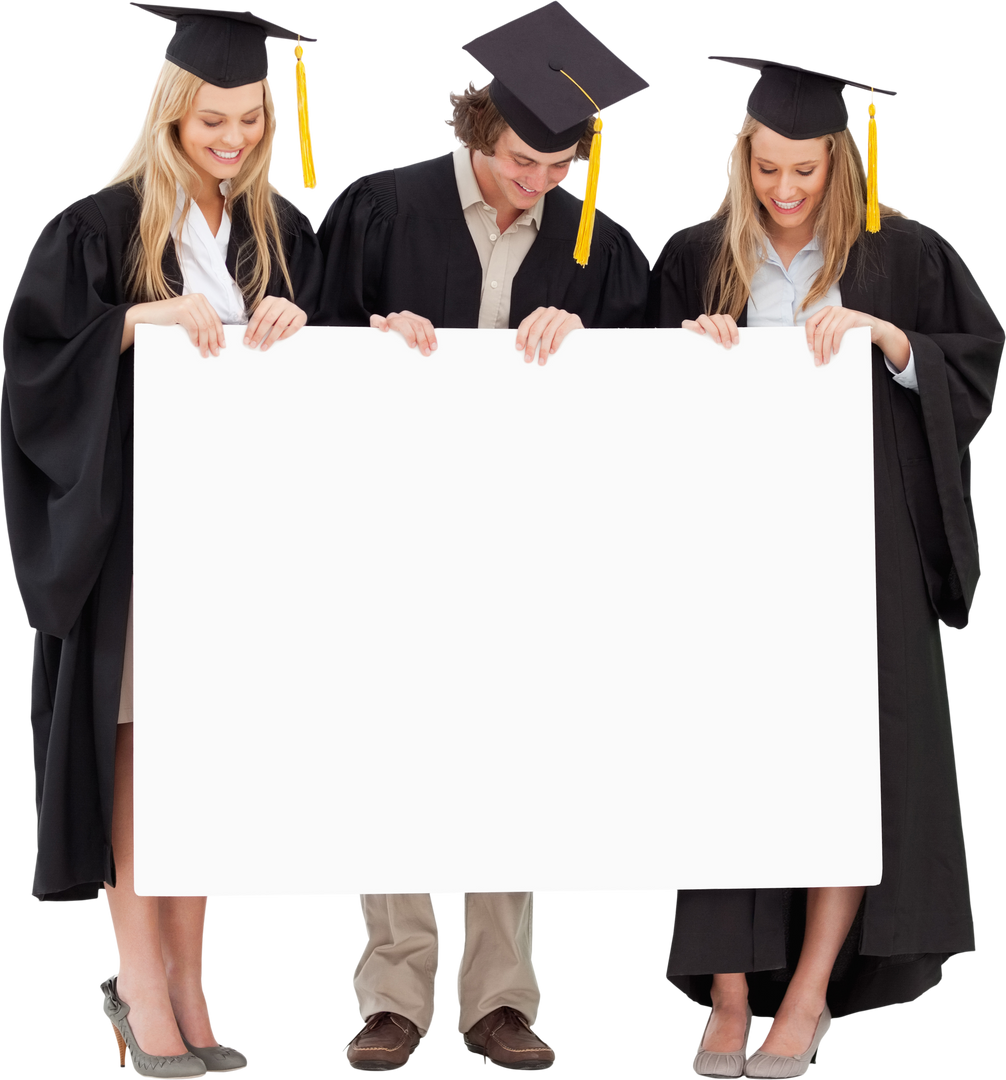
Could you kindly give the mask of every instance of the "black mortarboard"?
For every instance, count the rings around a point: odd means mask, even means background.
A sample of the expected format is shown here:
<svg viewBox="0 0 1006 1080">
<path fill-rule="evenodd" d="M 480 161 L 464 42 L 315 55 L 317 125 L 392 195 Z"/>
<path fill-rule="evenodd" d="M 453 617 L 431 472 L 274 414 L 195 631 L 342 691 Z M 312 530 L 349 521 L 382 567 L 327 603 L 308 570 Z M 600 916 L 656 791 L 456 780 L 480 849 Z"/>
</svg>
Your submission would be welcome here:
<svg viewBox="0 0 1006 1080">
<path fill-rule="evenodd" d="M 488 92 L 497 109 L 520 139 L 540 153 L 555 153 L 574 146 L 585 133 L 588 121 L 595 112 L 649 86 L 578 22 L 556 1 L 477 38 L 463 47 L 495 75 Z M 592 238 L 599 167 L 601 120 L 594 121 L 586 190 L 573 259 L 586 267 Z"/>
<path fill-rule="evenodd" d="M 539 153 L 553 153 L 572 147 L 584 133 L 589 118 L 596 112 L 648 86 L 645 82 L 577 21 L 557 2 L 553 2 L 482 36 L 463 46 L 495 76 L 488 90 L 495 106 L 517 135 Z"/>
<path fill-rule="evenodd" d="M 311 99 L 303 45 L 317 45 L 321 39 L 263 17 L 246 8 L 203 8 L 196 4 L 174 3 L 153 3 L 146 0 L 126 0 L 129 6 L 173 25 L 172 32 L 164 49 L 164 58 L 203 80 L 226 90 L 266 79 L 269 75 L 269 41 L 294 41 L 294 92 L 297 127 L 297 150 L 300 161 L 300 185 L 306 191 L 318 191 L 318 164 L 314 155 L 314 138 L 311 128 Z"/>
<path fill-rule="evenodd" d="M 315 41 L 273 24 L 250 13 L 133 3 L 138 7 L 176 23 L 176 29 L 165 54 L 167 59 L 181 68 L 218 87 L 231 88 L 261 81 L 266 78 L 268 65 L 265 41 L 267 36 L 294 40 Z"/>
<path fill-rule="evenodd" d="M 787 138 L 795 140 L 813 139 L 844 130 L 848 125 L 848 114 L 842 94 L 845 84 L 891 96 L 894 92 L 796 67 L 763 60 L 716 56 L 709 58 L 753 68 L 761 72 L 761 77 L 750 94 L 747 110 L 752 117 Z"/>
</svg>

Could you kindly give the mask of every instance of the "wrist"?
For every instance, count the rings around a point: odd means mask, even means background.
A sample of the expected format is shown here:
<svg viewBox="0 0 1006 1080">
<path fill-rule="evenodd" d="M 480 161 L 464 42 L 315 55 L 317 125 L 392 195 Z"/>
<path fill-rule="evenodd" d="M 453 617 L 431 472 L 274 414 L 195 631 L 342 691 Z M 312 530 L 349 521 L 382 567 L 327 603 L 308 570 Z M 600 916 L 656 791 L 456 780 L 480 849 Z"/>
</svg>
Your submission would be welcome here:
<svg viewBox="0 0 1006 1080">
<path fill-rule="evenodd" d="M 120 346 L 120 355 L 134 344 L 135 328 L 137 321 L 137 308 L 141 305 L 132 305 L 126 309 L 124 316 L 123 327 Z"/>
<path fill-rule="evenodd" d="M 899 372 L 903 372 L 908 363 L 911 353 L 911 346 L 906 334 L 899 328 L 887 321 L 879 321 L 878 330 L 874 337 L 874 343 L 878 345 L 888 360 Z"/>
</svg>

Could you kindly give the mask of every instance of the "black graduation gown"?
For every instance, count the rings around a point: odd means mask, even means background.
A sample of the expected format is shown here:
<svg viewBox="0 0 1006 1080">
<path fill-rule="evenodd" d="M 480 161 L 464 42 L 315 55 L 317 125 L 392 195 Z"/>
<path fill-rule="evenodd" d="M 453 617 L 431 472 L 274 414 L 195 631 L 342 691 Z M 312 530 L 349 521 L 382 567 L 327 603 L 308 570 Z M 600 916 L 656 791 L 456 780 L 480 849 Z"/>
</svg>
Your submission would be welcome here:
<svg viewBox="0 0 1006 1080">
<path fill-rule="evenodd" d="M 437 327 L 477 328 L 482 284 L 482 266 L 460 204 L 451 154 L 440 158 L 361 178 L 342 193 L 330 209 L 318 233 L 326 263 L 318 322 L 327 325 L 369 325 L 370 315 L 407 310 L 427 318 Z M 588 267 L 582 269 L 573 259 L 582 203 L 558 187 L 544 195 L 544 210 L 538 235 L 514 278 L 509 325 L 515 329 L 524 317 L 540 306 L 555 306 L 579 315 L 585 327 L 642 327 L 649 269 L 647 260 L 626 231 L 603 214 L 597 212 Z"/>
<path fill-rule="evenodd" d="M 879 316 L 904 330 L 912 345 L 920 393 L 896 385 L 877 346 L 873 348 L 873 391 L 883 879 L 868 891 L 833 972 L 827 1000 L 835 1016 L 915 998 L 941 979 L 941 964 L 950 954 L 974 948 L 966 867 L 946 687 L 938 623 L 964 627 L 979 574 L 977 542 L 970 498 L 969 444 L 990 412 L 1004 332 L 957 253 L 940 237 L 915 221 L 885 217 L 880 234 L 863 236 L 853 247 L 840 286 L 844 306 Z M 667 978 L 695 1000 L 709 1006 L 712 972 L 748 971 L 751 1008 L 757 1015 L 775 1015 L 800 953 L 805 915 L 804 890 L 680 891 Z M 649 318 L 656 325 L 676 327 L 704 312 L 703 290 L 718 237 L 718 223 L 710 221 L 672 236 L 658 260 L 651 279 Z"/>
<path fill-rule="evenodd" d="M 77 202 L 49 223 L 34 248 L 11 307 L 4 338 L 5 376 L 0 421 L 6 513 L 14 566 L 30 624 L 37 629 L 32 692 L 39 853 L 32 892 L 41 899 L 69 900 L 95 897 L 103 881 L 115 882 L 111 835 L 114 751 L 132 563 L 133 350 L 119 355 L 124 316 L 130 304 L 125 289 L 127 251 L 139 222 L 140 200 L 132 186 L 124 182 Z M 313 315 L 321 273 L 321 257 L 310 222 L 291 204 L 275 196 L 296 303 Z M 227 262 L 233 275 L 239 249 L 253 238 L 240 203 L 234 210 Z M 166 278 L 181 291 L 181 275 L 170 239 L 162 261 Z M 278 269 L 270 281 L 269 294 L 290 296 Z"/>
</svg>

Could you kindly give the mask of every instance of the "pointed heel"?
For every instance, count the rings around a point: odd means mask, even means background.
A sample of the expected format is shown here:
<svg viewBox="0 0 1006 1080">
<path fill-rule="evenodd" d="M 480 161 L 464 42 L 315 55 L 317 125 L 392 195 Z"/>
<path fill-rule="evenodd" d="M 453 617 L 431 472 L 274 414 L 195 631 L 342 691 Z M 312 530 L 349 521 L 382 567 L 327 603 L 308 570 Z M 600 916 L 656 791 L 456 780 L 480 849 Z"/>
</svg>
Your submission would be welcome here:
<svg viewBox="0 0 1006 1080">
<path fill-rule="evenodd" d="M 817 1051 L 815 1051 L 815 1052 L 811 1059 L 810 1063 L 812 1064 L 816 1064 L 817 1062 Z"/>
<path fill-rule="evenodd" d="M 127 1045 L 122 1036 L 119 1030 L 113 1022 L 112 1024 L 113 1030 L 115 1034 L 118 1046 L 120 1059 L 120 1067 L 125 1068 L 125 1058 L 127 1049 Z"/>
</svg>

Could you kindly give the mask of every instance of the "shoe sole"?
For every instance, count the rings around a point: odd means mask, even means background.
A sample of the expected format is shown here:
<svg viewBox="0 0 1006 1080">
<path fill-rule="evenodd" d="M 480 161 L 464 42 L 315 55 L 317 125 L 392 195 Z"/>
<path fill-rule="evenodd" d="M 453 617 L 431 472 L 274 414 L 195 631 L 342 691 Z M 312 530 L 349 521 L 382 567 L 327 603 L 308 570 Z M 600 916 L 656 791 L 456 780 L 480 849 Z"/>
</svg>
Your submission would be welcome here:
<svg viewBox="0 0 1006 1080">
<path fill-rule="evenodd" d="M 350 1062 L 351 1066 L 356 1069 L 367 1071 L 388 1071 L 402 1067 L 406 1063 L 391 1063 L 379 1061 L 362 1061 L 358 1062 Z"/>
<path fill-rule="evenodd" d="M 541 1070 L 549 1067 L 555 1062 L 551 1061 L 532 1061 L 520 1063 L 511 1063 L 499 1061 L 487 1054 L 483 1048 L 470 1043 L 466 1040 L 465 1045 L 470 1052 L 478 1054 L 482 1056 L 492 1063 L 501 1067 L 518 1070 L 525 1071 Z"/>
</svg>

